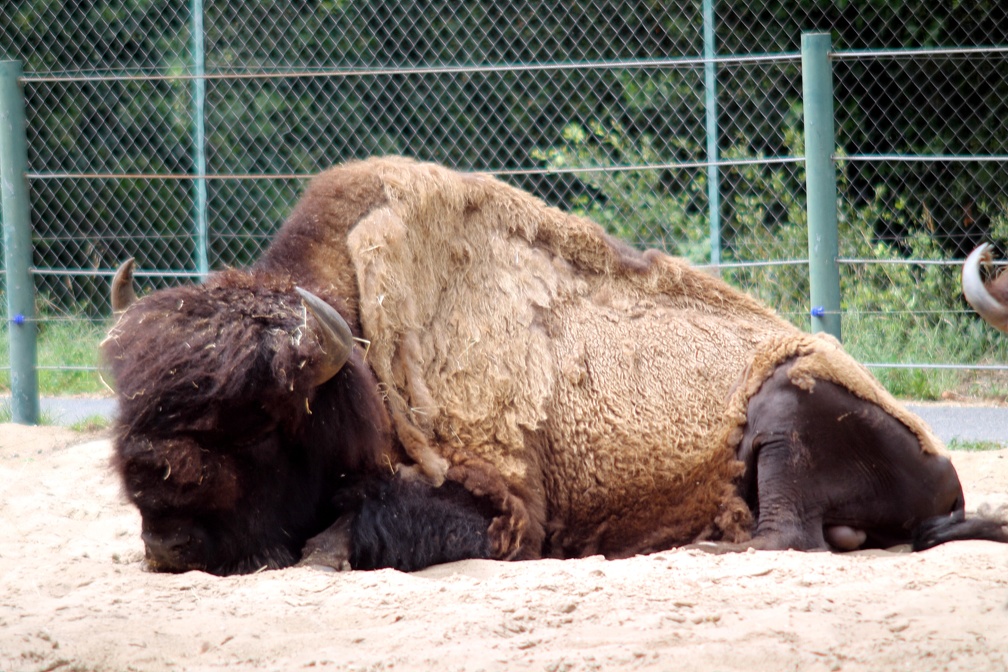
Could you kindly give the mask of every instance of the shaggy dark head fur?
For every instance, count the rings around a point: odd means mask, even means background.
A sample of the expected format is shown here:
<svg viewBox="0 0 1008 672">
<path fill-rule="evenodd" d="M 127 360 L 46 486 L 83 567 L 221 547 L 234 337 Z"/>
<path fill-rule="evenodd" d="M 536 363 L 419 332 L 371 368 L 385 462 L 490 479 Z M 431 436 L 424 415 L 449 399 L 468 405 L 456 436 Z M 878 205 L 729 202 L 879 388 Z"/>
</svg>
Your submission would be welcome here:
<svg viewBox="0 0 1008 672">
<path fill-rule="evenodd" d="M 204 285 L 172 288 L 149 295 L 125 311 L 103 345 L 103 355 L 115 381 L 119 404 L 114 463 L 121 475 L 127 496 L 140 509 L 149 564 L 164 571 L 204 570 L 218 575 L 251 571 L 264 567 L 284 567 L 298 560 L 304 542 L 337 518 L 331 495 L 347 485 L 345 473 L 364 478 L 397 461 L 391 453 L 389 425 L 375 379 L 356 351 L 334 377 L 320 384 L 318 372 L 325 358 L 314 319 L 288 279 L 230 270 L 211 277 Z M 322 297 L 339 310 L 340 304 L 332 297 Z"/>
</svg>

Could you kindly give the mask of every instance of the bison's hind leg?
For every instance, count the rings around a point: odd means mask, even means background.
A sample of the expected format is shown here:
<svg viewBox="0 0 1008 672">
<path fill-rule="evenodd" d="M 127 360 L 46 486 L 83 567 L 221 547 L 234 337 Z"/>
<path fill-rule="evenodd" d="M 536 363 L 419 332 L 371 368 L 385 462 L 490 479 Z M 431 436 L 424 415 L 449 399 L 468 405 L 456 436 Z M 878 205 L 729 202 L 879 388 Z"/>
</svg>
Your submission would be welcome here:
<svg viewBox="0 0 1008 672">
<path fill-rule="evenodd" d="M 963 510 L 957 510 L 947 515 L 937 516 L 926 521 L 915 531 L 912 545 L 914 550 L 925 550 L 949 541 L 969 539 L 987 540 L 1008 543 L 1008 517 L 978 517 L 967 519 Z"/>
<path fill-rule="evenodd" d="M 751 547 L 768 549 L 825 550 L 853 550 L 864 546 L 883 547 L 910 542 L 916 530 L 925 520 L 963 510 L 962 491 L 955 471 L 947 457 L 923 453 L 916 437 L 907 427 L 877 406 L 856 397 L 843 387 L 818 379 L 810 391 L 793 385 L 788 374 L 789 363 L 779 367 L 751 399 L 739 457 L 746 465 L 743 493 L 755 513 L 757 522 Z"/>
</svg>

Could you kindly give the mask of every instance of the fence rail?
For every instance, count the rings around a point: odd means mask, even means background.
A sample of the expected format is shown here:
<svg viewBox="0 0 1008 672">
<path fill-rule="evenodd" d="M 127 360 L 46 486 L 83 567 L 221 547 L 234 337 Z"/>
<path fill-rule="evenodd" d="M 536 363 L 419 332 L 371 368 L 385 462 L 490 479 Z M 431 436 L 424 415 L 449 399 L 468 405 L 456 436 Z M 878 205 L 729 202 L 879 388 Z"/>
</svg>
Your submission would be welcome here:
<svg viewBox="0 0 1008 672">
<path fill-rule="evenodd" d="M 788 3 L 687 0 L 669 3 L 581 0 L 569 3 L 483 2 L 286 3 L 168 0 L 151 2 L 37 3 L 13 0 L 0 8 L 0 39 L 25 66 L 18 82 L 25 95 L 32 253 L 27 265 L 41 311 L 7 327 L 8 334 L 85 319 L 99 323 L 109 318 L 108 283 L 119 260 L 136 256 L 140 281 L 149 289 L 201 278 L 211 268 L 245 264 L 258 256 L 295 201 L 306 179 L 329 164 L 374 153 L 401 153 L 497 175 L 561 207 L 586 214 L 635 245 L 656 247 L 713 270 L 803 327 L 836 329 L 842 319 L 845 346 L 899 393 L 930 396 L 983 384 L 987 394 L 1000 395 L 1008 345 L 974 317 L 958 296 L 958 264 L 981 239 L 1008 240 L 1008 18 L 998 2 L 984 8 L 913 2 Z M 827 60 L 835 134 L 822 154 L 835 196 L 810 209 L 802 60 L 798 36 L 815 27 L 833 35 Z M 836 214 L 837 251 L 820 256 L 840 297 L 810 297 L 809 234 L 817 210 Z M 94 369 L 95 359 L 45 363 L 35 371 Z M 920 384 L 920 372 L 961 373 Z"/>
</svg>

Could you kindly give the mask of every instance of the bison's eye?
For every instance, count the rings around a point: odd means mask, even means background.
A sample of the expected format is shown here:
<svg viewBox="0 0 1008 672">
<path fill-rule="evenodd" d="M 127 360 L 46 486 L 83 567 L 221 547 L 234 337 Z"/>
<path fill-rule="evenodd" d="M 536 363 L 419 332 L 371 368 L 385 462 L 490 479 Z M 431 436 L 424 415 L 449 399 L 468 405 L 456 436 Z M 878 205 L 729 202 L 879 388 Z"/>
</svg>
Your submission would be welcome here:
<svg viewBox="0 0 1008 672">
<path fill-rule="evenodd" d="M 230 442 L 232 447 L 239 450 L 250 449 L 269 442 L 272 434 L 272 430 L 268 431 L 262 431 L 235 436 Z"/>
<path fill-rule="evenodd" d="M 194 438 L 201 444 L 214 451 L 233 452 L 247 452 L 270 442 L 279 425 L 276 419 L 262 412 L 257 412 L 250 409 L 242 409 L 229 414 L 229 420 L 221 423 L 211 431 L 194 433 Z"/>
</svg>

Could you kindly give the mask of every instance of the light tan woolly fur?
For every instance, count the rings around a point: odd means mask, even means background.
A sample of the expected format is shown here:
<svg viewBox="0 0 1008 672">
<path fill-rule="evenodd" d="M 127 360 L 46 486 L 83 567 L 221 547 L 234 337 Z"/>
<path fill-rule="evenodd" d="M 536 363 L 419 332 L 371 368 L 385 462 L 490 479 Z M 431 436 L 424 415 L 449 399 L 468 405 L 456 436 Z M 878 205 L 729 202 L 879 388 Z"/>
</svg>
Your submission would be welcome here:
<svg viewBox="0 0 1008 672">
<path fill-rule="evenodd" d="M 748 296 L 679 260 L 654 251 L 639 254 L 607 236 L 595 222 L 564 213 L 496 179 L 399 158 L 380 158 L 339 166 L 317 177 L 306 194 L 366 194 L 374 203 L 329 203 L 325 209 L 365 213 L 344 233 L 360 296 L 346 299 L 357 308 L 362 336 L 370 341 L 368 360 L 382 386 L 401 445 L 427 477 L 436 482 L 448 475 L 487 493 L 497 486 L 508 495 L 500 501 L 507 514 L 495 522 L 495 549 L 500 557 L 573 556 L 601 553 L 615 558 L 709 538 L 743 541 L 751 534 L 751 513 L 734 491 L 742 466 L 735 458 L 749 399 L 778 365 L 797 357 L 790 377 L 806 388 L 825 378 L 882 407 L 916 433 L 925 452 L 941 452 L 943 447 L 920 420 L 907 412 L 831 338 L 803 333 Z M 378 183 L 380 190 L 340 188 L 343 183 Z"/>
</svg>

